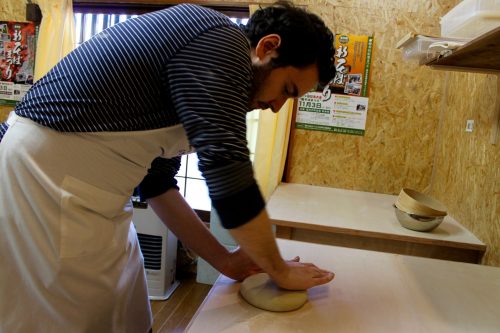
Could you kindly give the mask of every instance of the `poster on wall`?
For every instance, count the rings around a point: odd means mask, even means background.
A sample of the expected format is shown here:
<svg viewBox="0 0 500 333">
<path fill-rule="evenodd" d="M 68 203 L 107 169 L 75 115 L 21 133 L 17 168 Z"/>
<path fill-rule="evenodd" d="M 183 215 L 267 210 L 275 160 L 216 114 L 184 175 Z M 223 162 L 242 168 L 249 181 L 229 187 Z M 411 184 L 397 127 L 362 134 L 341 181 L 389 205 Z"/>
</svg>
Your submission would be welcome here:
<svg viewBox="0 0 500 333">
<path fill-rule="evenodd" d="M 369 84 L 373 45 L 373 37 L 367 36 L 336 34 L 335 39 L 335 57 L 334 62 L 336 70 L 336 75 L 323 89 L 310 92 L 298 99 L 296 122 L 295 128 L 364 136 L 368 106 Z"/>
<path fill-rule="evenodd" d="M 0 105 L 14 105 L 18 103 L 33 84 L 36 43 L 36 24 L 29 22 L 0 21 Z"/>
</svg>

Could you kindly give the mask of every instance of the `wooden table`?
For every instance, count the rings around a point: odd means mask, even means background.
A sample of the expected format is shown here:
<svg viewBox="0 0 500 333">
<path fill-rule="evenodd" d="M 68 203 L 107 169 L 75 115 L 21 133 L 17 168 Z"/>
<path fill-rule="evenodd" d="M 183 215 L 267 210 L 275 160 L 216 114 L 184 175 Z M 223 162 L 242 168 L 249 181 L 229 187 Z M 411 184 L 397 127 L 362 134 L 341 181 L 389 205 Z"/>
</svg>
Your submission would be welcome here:
<svg viewBox="0 0 500 333">
<path fill-rule="evenodd" d="M 236 333 L 243 332 L 274 333 L 287 332 L 322 333 L 326 332 L 347 333 L 365 332 L 374 333 L 380 332 L 471 333 L 498 333 L 500 329 L 500 268 L 488 266 L 354 249 L 286 240 L 278 240 L 282 256 L 290 258 L 298 254 L 306 261 L 311 261 L 324 268 L 332 270 L 336 273 L 335 280 L 325 285 L 308 289 L 309 301 L 300 310 L 284 313 L 274 313 L 255 308 L 245 302 L 238 293 L 241 284 L 221 275 L 185 331 L 191 333 Z"/>
<path fill-rule="evenodd" d="M 315 186 L 297 184 L 281 183 L 272 195 L 267 205 L 268 212 L 273 223 L 276 227 L 276 236 L 281 238 L 356 248 L 466 262 L 479 263 L 486 249 L 485 245 L 468 230 L 450 216 L 446 216 L 440 226 L 431 232 L 417 232 L 402 227 L 396 218 L 393 205 L 398 196 L 391 195 Z"/>
</svg>

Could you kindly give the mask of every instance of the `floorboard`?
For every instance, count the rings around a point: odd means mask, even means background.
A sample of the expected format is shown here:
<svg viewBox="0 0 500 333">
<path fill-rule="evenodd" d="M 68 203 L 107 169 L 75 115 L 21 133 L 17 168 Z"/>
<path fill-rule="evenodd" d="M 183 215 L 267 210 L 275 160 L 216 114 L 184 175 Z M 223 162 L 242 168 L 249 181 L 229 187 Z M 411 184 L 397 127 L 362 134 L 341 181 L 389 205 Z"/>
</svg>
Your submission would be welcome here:
<svg viewBox="0 0 500 333">
<path fill-rule="evenodd" d="M 180 284 L 168 300 L 162 301 L 151 301 L 151 305 L 153 314 L 153 333 L 183 333 L 185 329 L 208 293 L 211 287 L 210 285 L 196 283 L 196 274 L 186 274 L 179 278 Z"/>
</svg>

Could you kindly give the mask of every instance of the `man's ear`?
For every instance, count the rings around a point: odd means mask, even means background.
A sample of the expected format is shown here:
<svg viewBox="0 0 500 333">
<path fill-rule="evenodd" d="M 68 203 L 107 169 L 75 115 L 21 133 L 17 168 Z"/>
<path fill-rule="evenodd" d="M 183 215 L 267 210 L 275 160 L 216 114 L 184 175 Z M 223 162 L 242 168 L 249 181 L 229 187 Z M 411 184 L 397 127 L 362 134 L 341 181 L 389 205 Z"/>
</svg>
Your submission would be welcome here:
<svg viewBox="0 0 500 333">
<path fill-rule="evenodd" d="M 271 58 L 275 58 L 278 54 L 276 50 L 279 48 L 281 41 L 281 37 L 277 34 L 270 34 L 261 38 L 256 46 L 255 51 L 256 56 L 262 60 L 267 57 Z"/>
</svg>

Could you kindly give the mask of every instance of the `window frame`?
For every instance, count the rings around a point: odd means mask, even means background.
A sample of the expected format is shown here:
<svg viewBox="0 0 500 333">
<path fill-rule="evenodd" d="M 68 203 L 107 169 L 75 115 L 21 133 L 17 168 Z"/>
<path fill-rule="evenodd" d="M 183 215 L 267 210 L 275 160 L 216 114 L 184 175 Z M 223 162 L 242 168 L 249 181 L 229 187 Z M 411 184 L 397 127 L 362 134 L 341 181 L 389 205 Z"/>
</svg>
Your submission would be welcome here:
<svg viewBox="0 0 500 333">
<path fill-rule="evenodd" d="M 187 1 L 165 0 L 88 0 L 73 0 L 73 10 L 77 9 L 84 13 L 103 13 L 101 14 L 116 13 L 117 9 L 123 10 L 123 14 L 134 14 L 138 15 L 157 10 L 163 9 L 184 3 L 191 3 L 200 5 L 217 10 L 230 17 L 243 18 L 249 18 L 249 12 L 248 3 L 236 3 L 226 4 L 221 2 L 199 1 Z"/>
</svg>

